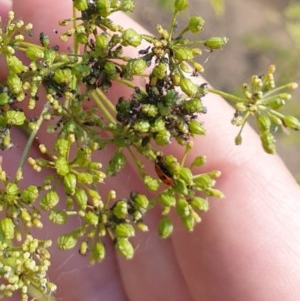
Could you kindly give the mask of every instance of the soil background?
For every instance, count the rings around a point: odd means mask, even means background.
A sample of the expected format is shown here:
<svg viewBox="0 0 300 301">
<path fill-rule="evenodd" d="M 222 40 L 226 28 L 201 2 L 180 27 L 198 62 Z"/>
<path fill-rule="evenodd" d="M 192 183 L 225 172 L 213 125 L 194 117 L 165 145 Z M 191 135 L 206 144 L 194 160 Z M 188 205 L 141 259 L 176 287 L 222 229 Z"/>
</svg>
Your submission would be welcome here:
<svg viewBox="0 0 300 301">
<path fill-rule="evenodd" d="M 208 59 L 205 64 L 205 78 L 216 87 L 228 91 L 237 91 L 243 82 L 248 82 L 251 75 L 258 74 L 263 74 L 270 64 L 275 64 L 279 71 L 282 60 L 276 62 L 276 49 L 270 50 L 264 50 L 246 46 L 246 41 L 249 36 L 256 36 L 263 40 L 272 40 L 275 45 L 287 45 L 291 43 L 285 29 L 283 11 L 290 1 L 284 0 L 269 0 L 265 1 L 255 0 L 242 1 L 238 0 L 225 0 L 225 13 L 221 16 L 217 16 L 213 10 L 209 0 L 190 0 L 190 6 L 186 14 L 186 19 L 191 15 L 199 15 L 203 17 L 206 22 L 205 30 L 200 34 L 204 37 L 215 36 L 225 36 L 229 38 L 229 42 L 222 51 L 216 51 L 210 54 Z M 163 0 L 151 1 L 136 0 L 136 8 L 132 17 L 145 27 L 149 31 L 155 33 L 155 26 L 159 23 L 167 28 L 170 23 L 171 16 L 171 12 L 164 8 L 162 4 Z M 287 137 L 279 134 L 277 138 L 278 142 L 277 151 L 281 156 L 290 170 L 296 177 L 300 179 L 300 133 L 293 132 Z M 293 94 L 293 101 L 297 103 L 294 105 L 292 114 L 300 118 L 300 95 L 299 91 Z M 300 78 L 293 78 L 293 81 L 300 83 Z"/>
</svg>

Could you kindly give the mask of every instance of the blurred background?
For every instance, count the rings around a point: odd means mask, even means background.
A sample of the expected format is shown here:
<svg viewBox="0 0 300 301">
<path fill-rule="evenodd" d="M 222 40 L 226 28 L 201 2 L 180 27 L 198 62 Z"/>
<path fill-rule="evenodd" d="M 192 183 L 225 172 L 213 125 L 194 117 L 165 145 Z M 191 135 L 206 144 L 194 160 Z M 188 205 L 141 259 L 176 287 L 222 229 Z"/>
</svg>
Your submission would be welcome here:
<svg viewBox="0 0 300 301">
<path fill-rule="evenodd" d="M 287 0 L 250 0 L 246 1 L 234 0 L 189 0 L 190 4 L 188 11 L 182 14 L 187 20 L 190 15 L 201 15 L 207 23 L 202 34 L 204 38 L 210 36 L 225 36 L 229 38 L 229 42 L 223 50 L 201 56 L 201 63 L 205 62 L 205 78 L 214 86 L 225 91 L 239 93 L 240 87 L 243 82 L 248 82 L 250 77 L 255 74 L 260 75 L 266 71 L 270 64 L 276 64 L 275 78 L 277 86 L 291 81 L 300 84 L 300 2 Z M 170 23 L 172 7 L 174 0 L 153 0 L 147 4 L 142 0 L 136 0 L 136 8 L 132 17 L 151 32 L 155 33 L 155 27 L 158 23 L 168 28 Z M 279 131 L 277 135 L 277 151 L 282 157 L 288 167 L 300 183 L 300 132 L 283 133 Z M 293 99 L 287 106 L 284 112 L 300 118 L 300 87 L 293 94 Z"/>
</svg>

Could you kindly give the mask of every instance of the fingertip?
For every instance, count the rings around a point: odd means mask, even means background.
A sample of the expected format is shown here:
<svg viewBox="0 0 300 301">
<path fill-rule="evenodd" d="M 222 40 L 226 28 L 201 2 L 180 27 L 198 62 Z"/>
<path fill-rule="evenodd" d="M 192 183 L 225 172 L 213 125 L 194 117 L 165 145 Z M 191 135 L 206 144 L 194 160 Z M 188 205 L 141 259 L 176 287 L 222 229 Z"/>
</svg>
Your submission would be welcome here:
<svg viewBox="0 0 300 301">
<path fill-rule="evenodd" d="M 0 14 L 1 18 L 5 18 L 6 17 L 9 10 L 11 10 L 12 6 L 12 1 L 10 0 L 0 0 Z"/>
<path fill-rule="evenodd" d="M 72 17 L 72 0 L 65 1 L 55 0 L 50 1 L 44 0 L 33 0 L 29 1 L 19 0 L 13 0 L 13 10 L 15 13 L 16 18 L 20 18 L 26 22 L 29 22 L 33 24 L 33 32 L 35 33 L 33 39 L 37 40 L 40 32 L 43 32 L 48 35 L 53 43 L 57 43 L 59 39 L 57 32 L 64 32 L 66 28 L 60 29 L 59 25 L 59 21 L 68 18 Z"/>
</svg>

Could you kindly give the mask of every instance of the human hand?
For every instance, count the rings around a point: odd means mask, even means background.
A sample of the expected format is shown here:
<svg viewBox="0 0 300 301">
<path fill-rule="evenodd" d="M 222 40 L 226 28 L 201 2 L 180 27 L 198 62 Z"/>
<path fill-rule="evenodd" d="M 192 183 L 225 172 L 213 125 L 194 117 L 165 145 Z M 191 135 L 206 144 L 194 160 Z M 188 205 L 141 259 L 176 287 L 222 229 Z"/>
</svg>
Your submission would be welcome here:
<svg viewBox="0 0 300 301">
<path fill-rule="evenodd" d="M 86 259 L 70 252 L 64 253 L 53 248 L 53 264 L 49 278 L 58 284 L 57 300 L 112 300 L 116 301 L 135 300 L 219 301 L 223 300 L 238 301 L 256 301 L 297 300 L 300 292 L 300 221 L 299 188 L 281 161 L 277 156 L 266 155 L 261 149 L 259 140 L 256 135 L 249 127 L 244 130 L 244 145 L 235 147 L 232 142 L 237 130 L 225 121 L 231 119 L 232 109 L 221 99 L 214 96 L 208 96 L 205 101 L 209 114 L 201 117 L 207 129 L 207 136 L 198 138 L 193 149 L 193 155 L 208 154 L 208 169 L 216 168 L 222 171 L 222 176 L 218 182 L 218 188 L 227 196 L 221 201 L 211 200 L 211 210 L 203 216 L 203 221 L 192 234 L 188 233 L 176 219 L 175 231 L 170 239 L 164 241 L 159 238 L 154 230 L 135 237 L 136 250 L 134 259 L 127 261 L 114 255 L 113 248 L 108 246 L 107 257 L 104 262 L 91 267 Z M 71 1 L 15 0 L 13 6 L 16 16 L 33 23 L 36 35 L 41 31 L 51 34 L 53 29 L 57 29 L 57 20 L 70 16 Z M 139 182 L 134 172 L 129 170 L 121 182 L 123 191 L 135 190 L 134 184 Z M 19 145 L 13 151 L 16 158 L 20 158 L 26 138 L 21 133 L 14 133 Z M 148 218 L 147 223 L 155 229 L 160 215 L 154 210 Z M 10 165 L 12 174 L 15 169 L 9 153 L 3 153 L 4 164 Z M 137 28 L 139 26 L 126 17 L 118 18 L 118 22 Z M 28 170 L 28 178 L 31 182 L 41 176 Z M 46 143 L 48 139 L 45 132 L 39 132 L 40 142 Z M 55 237 L 54 229 L 44 229 L 45 238 L 51 235 Z M 172 145 L 172 153 L 176 155 L 181 151 Z M 4 12 L 7 8 L 2 0 L 0 8 Z M 118 89 L 117 93 L 123 93 Z"/>
</svg>

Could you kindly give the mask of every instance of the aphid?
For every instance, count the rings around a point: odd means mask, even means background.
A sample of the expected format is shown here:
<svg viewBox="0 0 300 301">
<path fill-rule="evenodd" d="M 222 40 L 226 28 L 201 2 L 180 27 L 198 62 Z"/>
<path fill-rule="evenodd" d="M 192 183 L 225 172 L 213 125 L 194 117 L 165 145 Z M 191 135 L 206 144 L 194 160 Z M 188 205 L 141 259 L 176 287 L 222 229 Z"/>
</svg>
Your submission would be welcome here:
<svg viewBox="0 0 300 301">
<path fill-rule="evenodd" d="M 155 170 L 157 174 L 161 181 L 167 185 L 172 186 L 176 185 L 175 184 L 174 180 L 172 177 L 172 176 L 168 170 L 163 160 L 163 157 L 161 156 L 157 156 L 155 163 Z"/>
<path fill-rule="evenodd" d="M 150 46 L 149 46 L 145 49 L 143 49 L 139 50 L 139 54 L 144 55 L 148 53 L 150 48 Z"/>
</svg>

